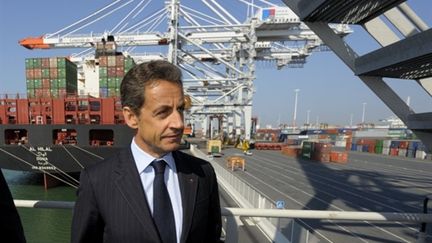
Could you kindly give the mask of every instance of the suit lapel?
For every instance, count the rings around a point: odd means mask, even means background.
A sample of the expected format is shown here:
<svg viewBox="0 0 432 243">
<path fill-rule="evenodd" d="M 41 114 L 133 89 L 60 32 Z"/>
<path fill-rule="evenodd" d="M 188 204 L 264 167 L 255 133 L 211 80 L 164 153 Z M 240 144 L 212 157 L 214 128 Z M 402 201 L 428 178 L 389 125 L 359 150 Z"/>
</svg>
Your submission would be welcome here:
<svg viewBox="0 0 432 243">
<path fill-rule="evenodd" d="M 127 204 L 137 217 L 138 221 L 142 224 L 143 228 L 144 234 L 150 238 L 157 239 L 159 238 L 156 227 L 152 219 L 152 216 L 149 208 L 140 177 L 138 172 L 130 149 L 127 149 L 122 151 L 119 155 L 119 160 L 115 171 L 117 174 L 117 178 L 115 184 L 120 192 L 124 198 Z"/>
<path fill-rule="evenodd" d="M 185 242 L 191 226 L 195 205 L 198 182 L 198 178 L 197 175 L 193 173 L 188 163 L 190 161 L 185 161 L 185 158 L 182 158 L 181 153 L 177 152 L 173 152 L 173 156 L 175 160 L 177 169 L 179 182 L 181 193 L 183 212 L 183 221 L 182 234 L 180 242 Z"/>
</svg>

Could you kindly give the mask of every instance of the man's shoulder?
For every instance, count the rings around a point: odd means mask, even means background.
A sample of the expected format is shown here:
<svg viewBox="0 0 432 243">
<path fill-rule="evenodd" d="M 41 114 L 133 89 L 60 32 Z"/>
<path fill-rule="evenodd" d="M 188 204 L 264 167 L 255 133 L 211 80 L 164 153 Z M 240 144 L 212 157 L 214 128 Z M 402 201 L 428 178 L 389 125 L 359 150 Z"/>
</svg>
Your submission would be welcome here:
<svg viewBox="0 0 432 243">
<path fill-rule="evenodd" d="M 96 163 L 86 167 L 85 170 L 89 173 L 96 173 L 104 171 L 111 170 L 122 160 L 123 160 L 128 157 L 131 152 L 130 153 L 130 148 L 125 148 L 123 149 L 111 156 L 109 156 L 100 161 Z"/>
<path fill-rule="evenodd" d="M 193 171 L 198 174 L 204 173 L 205 174 L 214 174 L 214 170 L 212 166 L 209 162 L 205 160 L 186 153 L 179 151 L 174 151 L 173 154 L 177 164 L 180 165 L 183 170 L 189 170 Z"/>
<path fill-rule="evenodd" d="M 174 157 L 177 159 L 184 161 L 196 163 L 198 165 L 210 165 L 210 163 L 209 162 L 205 160 L 194 156 L 184 152 L 180 151 L 177 151 L 173 152 Z"/>
</svg>

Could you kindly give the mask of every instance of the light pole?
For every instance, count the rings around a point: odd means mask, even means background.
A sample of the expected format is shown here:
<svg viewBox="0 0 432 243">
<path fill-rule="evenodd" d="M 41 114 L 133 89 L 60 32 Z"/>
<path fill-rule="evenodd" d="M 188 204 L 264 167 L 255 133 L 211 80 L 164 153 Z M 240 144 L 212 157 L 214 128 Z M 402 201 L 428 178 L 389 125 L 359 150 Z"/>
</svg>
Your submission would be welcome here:
<svg viewBox="0 0 432 243">
<path fill-rule="evenodd" d="M 297 103 L 298 93 L 300 90 L 301 89 L 296 89 L 294 90 L 295 94 L 295 100 L 294 107 L 293 122 L 293 128 L 294 130 L 296 126 L 296 122 L 297 108 Z"/>
<path fill-rule="evenodd" d="M 310 110 L 307 110 L 307 118 L 306 125 L 307 123 L 307 128 L 309 128 L 310 124 L 309 125 L 310 119 L 309 120 L 310 116 Z"/>
<path fill-rule="evenodd" d="M 362 124 L 364 124 L 365 120 L 365 114 L 366 104 L 368 103 L 364 102 L 363 105 L 362 120 Z"/>
</svg>

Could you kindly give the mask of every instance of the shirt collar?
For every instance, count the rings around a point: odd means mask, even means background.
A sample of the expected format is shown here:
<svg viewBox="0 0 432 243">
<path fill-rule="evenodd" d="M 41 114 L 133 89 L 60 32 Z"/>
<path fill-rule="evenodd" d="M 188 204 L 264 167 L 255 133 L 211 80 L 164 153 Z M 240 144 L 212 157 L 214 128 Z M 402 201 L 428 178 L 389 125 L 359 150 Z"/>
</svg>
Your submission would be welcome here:
<svg viewBox="0 0 432 243">
<path fill-rule="evenodd" d="M 143 150 L 136 144 L 135 139 L 134 137 L 132 140 L 131 146 L 131 150 L 137 167 L 139 173 L 141 173 L 156 159 L 163 159 L 168 164 L 169 168 L 176 172 L 176 168 L 174 159 L 171 152 L 170 152 L 166 154 L 160 158 L 156 158 L 152 156 Z"/>
</svg>

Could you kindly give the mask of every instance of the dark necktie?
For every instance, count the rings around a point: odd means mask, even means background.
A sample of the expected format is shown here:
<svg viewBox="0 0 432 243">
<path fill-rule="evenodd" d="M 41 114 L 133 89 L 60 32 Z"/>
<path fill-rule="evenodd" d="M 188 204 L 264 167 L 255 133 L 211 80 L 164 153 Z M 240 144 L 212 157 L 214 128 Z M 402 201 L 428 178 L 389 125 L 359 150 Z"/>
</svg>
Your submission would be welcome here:
<svg viewBox="0 0 432 243">
<path fill-rule="evenodd" d="M 156 160 L 151 163 L 155 171 L 155 176 L 153 186 L 153 217 L 159 232 L 161 238 L 163 243 L 176 243 L 176 231 L 174 215 L 170 198 L 168 192 L 167 188 L 164 181 L 164 174 L 166 163 L 164 160 Z"/>
</svg>

